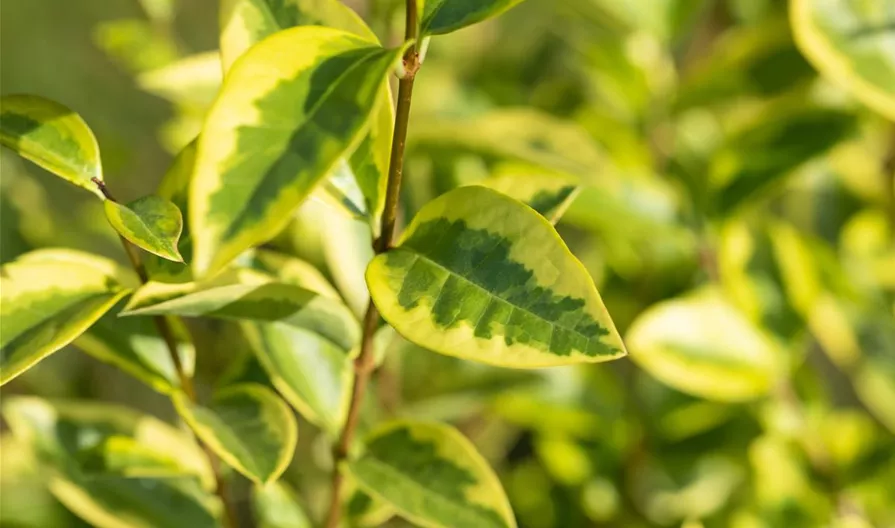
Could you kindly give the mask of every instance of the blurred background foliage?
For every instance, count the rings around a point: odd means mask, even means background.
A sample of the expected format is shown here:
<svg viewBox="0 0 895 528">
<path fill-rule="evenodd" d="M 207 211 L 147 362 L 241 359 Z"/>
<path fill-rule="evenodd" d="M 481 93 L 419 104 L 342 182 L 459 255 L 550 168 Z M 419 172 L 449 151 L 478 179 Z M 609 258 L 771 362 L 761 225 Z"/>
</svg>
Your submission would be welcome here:
<svg viewBox="0 0 895 528">
<path fill-rule="evenodd" d="M 533 371 L 508 371 L 427 353 L 391 335 L 366 416 L 393 414 L 453 422 L 469 437 L 498 471 L 522 527 L 648 526 L 729 527 L 895 526 L 895 126 L 815 71 L 794 44 L 786 2 L 775 0 L 529 0 L 498 19 L 432 41 L 415 89 L 403 215 L 408 220 L 426 201 L 452 188 L 500 175 L 534 173 L 578 178 L 583 188 L 557 227 L 590 272 L 630 349 L 631 358 L 606 364 Z M 194 137 L 221 80 L 217 49 L 217 7 L 213 0 L 3 1 L 0 40 L 3 94 L 33 92 L 59 101 L 82 114 L 98 136 L 109 186 L 126 198 L 152 193 L 175 153 Z M 43 246 L 73 247 L 123 258 L 98 202 L 4 150 L 1 157 L 0 261 Z M 311 261 L 342 291 L 352 308 L 366 305 L 360 275 L 370 254 L 366 228 L 321 202 L 310 201 L 272 246 Z M 71 347 L 50 357 L 3 389 L 3 394 L 28 393 L 58 399 L 104 400 L 124 404 L 174 421 L 168 399 Z M 83 525 L 50 495 L 26 450 L 4 434 L 0 462 L 0 526 L 52 528 Z M 198 381 L 203 391 L 245 379 L 265 380 L 235 325 L 190 321 L 198 354 Z M 306 424 L 295 460 L 286 475 L 311 512 L 321 512 L 330 457 L 323 434 Z M 394 0 L 350 1 L 384 41 L 394 42 L 403 25 L 401 9 Z M 390 512 L 361 507 L 351 521 L 360 526 L 389 518 Z M 251 509 L 247 483 L 240 481 L 234 492 L 244 513 Z"/>
</svg>

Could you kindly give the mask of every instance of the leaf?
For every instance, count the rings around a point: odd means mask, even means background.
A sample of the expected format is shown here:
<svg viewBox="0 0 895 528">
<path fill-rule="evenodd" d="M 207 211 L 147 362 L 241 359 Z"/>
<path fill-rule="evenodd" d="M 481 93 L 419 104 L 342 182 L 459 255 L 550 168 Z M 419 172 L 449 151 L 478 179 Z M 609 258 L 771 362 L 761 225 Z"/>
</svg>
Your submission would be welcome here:
<svg viewBox="0 0 895 528">
<path fill-rule="evenodd" d="M 363 454 L 346 466 L 363 490 L 394 507 L 400 515 L 421 526 L 449 528 L 458 526 L 493 527 L 515 527 L 516 523 L 508 501 L 497 478 L 470 441 L 453 428 L 444 424 L 402 421 L 390 423 L 374 431 L 365 441 Z"/>
<path fill-rule="evenodd" d="M 337 434 L 344 421 L 352 382 L 352 362 L 346 351 L 324 338 L 306 330 L 281 323 L 264 323 L 244 322 L 243 327 L 246 337 L 251 344 L 256 356 L 270 378 L 274 386 L 295 409 L 309 421 L 331 433 Z"/>
<path fill-rule="evenodd" d="M 21 156 L 72 183 L 104 198 L 92 179 L 103 179 L 98 143 L 91 130 L 81 117 L 63 105 L 39 96 L 29 95 L 10 95 L 0 98 L 0 144 L 9 147 Z"/>
<path fill-rule="evenodd" d="M 848 0 L 792 0 L 790 4 L 790 17 L 796 42 L 809 61 L 828 79 L 847 88 L 857 99 L 890 119 L 895 119 L 895 55 L 892 48 L 892 39 L 895 34 L 895 7 L 887 0 L 872 0 L 864 2 L 856 2 Z"/>
<path fill-rule="evenodd" d="M 385 77 L 401 54 L 401 49 L 385 50 L 342 31 L 319 27 L 301 27 L 280 32 L 251 48 L 230 70 L 220 94 L 209 114 L 199 142 L 194 179 L 191 186 L 190 219 L 194 242 L 193 270 L 200 276 L 215 272 L 247 248 L 271 238 L 288 223 L 290 214 L 329 172 L 352 145 L 359 141 L 372 112 Z M 302 54 L 291 53 L 301 48 Z"/>
<path fill-rule="evenodd" d="M 112 226 L 127 240 L 146 251 L 175 262 L 184 262 L 178 250 L 177 245 L 183 226 L 183 220 L 180 210 L 171 201 L 155 196 L 147 196 L 123 205 L 107 199 L 104 204 L 106 216 Z"/>
<path fill-rule="evenodd" d="M 225 276 L 216 281 L 173 285 L 150 282 L 137 290 L 121 315 L 177 315 L 193 317 L 213 317 L 227 319 L 245 319 L 270 322 L 278 321 L 317 333 L 346 350 L 353 348 L 360 340 L 360 329 L 351 312 L 340 302 L 299 287 L 263 279 L 261 283 L 255 282 L 246 283 L 232 282 Z"/>
<path fill-rule="evenodd" d="M 626 336 L 632 359 L 652 376 L 675 389 L 711 400 L 736 402 L 757 398 L 771 390 L 779 374 L 780 353 L 775 343 L 714 292 L 705 293 L 658 303 L 645 311 L 633 322 Z"/>
<path fill-rule="evenodd" d="M 422 208 L 406 231 L 397 248 L 374 258 L 367 270 L 367 282 L 372 297 L 381 314 L 402 336 L 421 346 L 448 355 L 506 367 L 529 368 L 611 360 L 625 355 L 623 344 L 589 275 L 561 240 L 551 224 L 529 208 L 508 197 L 482 186 L 461 187 L 437 198 Z"/>
<path fill-rule="evenodd" d="M 296 257 L 270 250 L 258 249 L 254 252 L 252 266 L 275 277 L 281 282 L 295 285 L 333 299 L 340 299 L 339 294 L 319 270 L 309 263 Z"/>
<path fill-rule="evenodd" d="M 543 216 L 555 225 L 581 190 L 576 181 L 561 175 L 551 175 L 542 171 L 530 169 L 517 168 L 504 171 L 476 183 L 507 195 L 527 205 Z"/>
<path fill-rule="evenodd" d="M 264 486 L 255 486 L 252 493 L 252 502 L 254 507 L 256 524 L 260 528 L 312 528 L 312 524 L 297 499 L 294 492 L 285 484 L 281 482 L 274 482 Z"/>
<path fill-rule="evenodd" d="M 260 385 L 244 384 L 229 387 L 216 394 L 210 405 L 206 407 L 193 404 L 181 394 L 174 395 L 174 403 L 179 413 L 203 442 L 233 468 L 258 484 L 263 485 L 277 480 L 290 463 L 296 446 L 298 431 L 294 415 L 287 405 L 276 394 Z"/>
<path fill-rule="evenodd" d="M 445 34 L 499 15 L 521 2 L 521 0 L 424 0 L 420 36 Z"/>
<path fill-rule="evenodd" d="M 222 70 L 220 53 L 213 51 L 189 56 L 168 64 L 160 68 L 140 73 L 136 80 L 139 87 L 143 90 L 175 103 L 196 108 L 204 109 L 211 105 L 222 82 Z"/>
<path fill-rule="evenodd" d="M 190 526 L 214 528 L 217 524 L 212 513 L 212 499 L 208 492 L 214 481 L 209 467 L 198 446 L 182 433 L 158 420 L 118 406 L 104 404 L 68 402 L 52 405 L 38 398 L 17 396 L 4 398 L 3 414 L 16 438 L 26 444 L 51 471 L 48 475 L 48 485 L 55 496 L 72 511 L 95 526 L 102 528 L 119 528 L 123 526 L 143 528 Z M 146 475 L 163 471 L 165 478 Z"/>
<path fill-rule="evenodd" d="M 0 385 L 7 383 L 45 357 L 66 345 L 85 331 L 129 291 L 118 280 L 115 264 L 102 258 L 73 251 L 62 252 L 61 257 L 45 251 L 24 255 L 17 260 L 0 268 L 0 324 L 3 330 L 0 338 Z"/>
</svg>

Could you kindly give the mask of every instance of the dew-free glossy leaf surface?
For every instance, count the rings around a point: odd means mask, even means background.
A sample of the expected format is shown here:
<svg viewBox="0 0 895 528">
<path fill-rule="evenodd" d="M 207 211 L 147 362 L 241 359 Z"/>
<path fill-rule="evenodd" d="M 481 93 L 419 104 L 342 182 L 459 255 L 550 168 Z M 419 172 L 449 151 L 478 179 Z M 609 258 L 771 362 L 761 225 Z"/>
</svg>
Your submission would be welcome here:
<svg viewBox="0 0 895 528">
<path fill-rule="evenodd" d="M 792 0 L 790 4 L 790 16 L 797 45 L 816 69 L 831 81 L 847 88 L 858 99 L 874 110 L 891 119 L 895 119 L 895 25 L 895 4 L 888 0 L 872 0 L 859 2 L 854 0 Z"/>
<path fill-rule="evenodd" d="M 157 196 L 147 196 L 124 205 L 106 199 L 104 206 L 107 218 L 116 231 L 129 241 L 144 250 L 151 253 L 175 262 L 183 262 L 177 246 L 183 227 L 183 219 L 180 211 L 173 202 Z"/>
<path fill-rule="evenodd" d="M 516 523 L 506 497 L 496 476 L 472 444 L 456 430 L 444 424 L 416 422 L 393 422 L 378 429 L 365 439 L 363 453 L 355 460 L 348 463 L 348 470 L 365 491 L 393 506 L 400 515 L 421 526 L 448 528 L 462 526 L 515 528 Z"/>
<path fill-rule="evenodd" d="M 491 188 L 527 205 L 539 213 L 555 225 L 580 191 L 579 185 L 573 180 L 567 177 L 559 175 L 552 175 L 541 172 L 529 170 L 525 171 L 521 170 L 504 172 L 485 179 L 476 184 Z"/>
<path fill-rule="evenodd" d="M 86 330 L 129 291 L 118 280 L 115 263 L 99 257 L 72 251 L 64 252 L 65 257 L 58 258 L 48 251 L 25 255 L 0 268 L 0 324 L 2 328 L 0 339 L 0 384 L 4 384 L 23 372 L 48 355 L 68 344 Z"/>
<path fill-rule="evenodd" d="M 460 187 L 432 201 L 417 214 L 396 248 L 375 258 L 367 269 L 367 280 L 373 300 L 384 318 L 406 339 L 440 353 L 501 366 L 527 368 L 611 360 L 625 355 L 624 346 L 589 275 L 542 216 L 511 198 L 482 186 Z"/>
<path fill-rule="evenodd" d="M 81 117 L 65 106 L 39 96 L 29 95 L 10 95 L 0 98 L 0 144 L 9 147 L 25 158 L 70 182 L 103 197 L 91 179 L 103 177 L 98 144 L 91 130 Z"/>
<path fill-rule="evenodd" d="M 348 354 L 331 341 L 309 331 L 282 323 L 243 322 L 243 328 L 256 356 L 270 378 L 274 386 L 292 406 L 309 421 L 332 433 L 337 433 L 343 422 L 351 386 L 352 364 Z"/>
<path fill-rule="evenodd" d="M 333 299 L 340 299 L 339 294 L 319 270 L 311 264 L 303 260 L 293 256 L 271 250 L 257 249 L 254 254 L 252 264 L 254 268 L 274 276 L 278 281 L 307 289 Z"/>
<path fill-rule="evenodd" d="M 176 395 L 174 399 L 176 409 L 202 441 L 232 467 L 250 479 L 261 485 L 274 481 L 281 475 L 291 461 L 297 440 L 298 430 L 294 415 L 288 405 L 270 390 L 260 385 L 244 384 L 228 387 L 216 395 L 208 406 L 194 405 L 181 394 Z"/>
<path fill-rule="evenodd" d="M 435 35 L 449 33 L 465 27 L 499 15 L 522 1 L 523 0 L 423 0 L 423 12 L 421 20 L 421 35 Z"/>
<path fill-rule="evenodd" d="M 193 140 L 179 152 L 164 175 L 156 192 L 158 197 L 171 201 L 180 211 L 183 219 L 188 218 L 188 197 L 189 187 L 195 165 L 196 149 L 197 140 Z M 162 282 L 177 283 L 188 282 L 192 280 L 192 273 L 189 265 L 182 262 L 176 262 L 151 254 L 143 255 L 144 264 L 151 280 Z M 192 255 L 192 243 L 188 224 L 183 227 L 177 247 L 179 254 L 183 256 L 185 261 L 190 262 Z"/>
<path fill-rule="evenodd" d="M 312 524 L 300 504 L 293 490 L 281 482 L 275 482 L 264 486 L 256 486 L 252 492 L 252 500 L 256 521 L 259 528 L 312 528 Z"/>
<path fill-rule="evenodd" d="M 280 32 L 255 45 L 234 64 L 226 77 L 221 93 L 210 111 L 198 147 L 195 173 L 191 188 L 190 223 L 194 244 L 193 269 L 199 276 L 218 270 L 244 250 L 273 236 L 288 223 L 290 213 L 333 168 L 338 160 L 360 139 L 374 107 L 384 79 L 401 53 L 401 49 L 385 50 L 344 31 L 319 27 L 299 27 Z"/>
<path fill-rule="evenodd" d="M 705 292 L 691 297 L 661 302 L 642 313 L 632 324 L 626 336 L 626 340 L 632 359 L 651 375 L 668 385 L 684 392 L 709 399 L 723 401 L 743 401 L 762 396 L 770 390 L 778 376 L 780 364 L 779 350 L 771 339 L 754 326 L 715 292 Z"/>
</svg>

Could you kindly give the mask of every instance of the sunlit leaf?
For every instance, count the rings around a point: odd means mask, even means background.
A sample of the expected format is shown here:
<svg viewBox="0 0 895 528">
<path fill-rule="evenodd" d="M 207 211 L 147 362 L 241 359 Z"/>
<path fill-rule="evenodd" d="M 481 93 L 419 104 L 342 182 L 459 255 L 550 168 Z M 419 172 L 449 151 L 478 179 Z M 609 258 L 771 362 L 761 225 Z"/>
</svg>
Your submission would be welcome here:
<svg viewBox="0 0 895 528">
<path fill-rule="evenodd" d="M 91 180 L 103 178 L 98 144 L 91 130 L 81 117 L 63 105 L 39 96 L 29 95 L 10 95 L 0 98 L 0 143 L 47 170 L 74 184 L 90 191 L 102 198 L 102 194 Z"/>
<path fill-rule="evenodd" d="M 415 217 L 396 248 L 373 259 L 367 271 L 367 280 L 373 300 L 384 318 L 405 338 L 423 347 L 449 355 L 507 367 L 528 368 L 610 360 L 625 355 L 624 346 L 591 279 L 546 220 L 531 209 L 495 191 L 477 185 L 456 189 L 427 204 Z"/>
<path fill-rule="evenodd" d="M 435 35 L 449 33 L 465 27 L 499 15 L 522 1 L 518 0 L 424 0 L 421 21 L 421 35 Z"/>
<path fill-rule="evenodd" d="M 188 190 L 195 164 L 196 148 L 196 143 L 195 139 L 182 149 L 175 158 L 163 177 L 156 192 L 159 197 L 171 201 L 181 212 L 182 219 L 188 218 Z M 191 268 L 185 263 L 172 261 L 152 254 L 143 255 L 143 261 L 150 278 L 154 281 L 176 283 L 188 282 L 192 280 Z M 192 258 L 192 246 L 189 225 L 183 225 L 177 249 L 187 262 Z"/>
<path fill-rule="evenodd" d="M 212 102 L 222 82 L 222 75 L 221 58 L 219 52 L 206 52 L 180 59 L 161 68 L 143 72 L 137 78 L 137 83 L 141 89 L 178 104 L 193 106 L 199 108 L 207 108 Z"/>
<path fill-rule="evenodd" d="M 260 385 L 245 384 L 231 386 L 217 393 L 209 405 L 203 406 L 192 403 L 181 394 L 175 395 L 174 400 L 177 410 L 202 441 L 228 464 L 250 479 L 261 485 L 277 480 L 292 459 L 298 436 L 297 424 L 291 410 L 276 394 Z"/>
<path fill-rule="evenodd" d="M 515 527 L 516 523 L 510 506 L 497 478 L 472 443 L 450 426 L 435 423 L 409 422 L 393 422 L 378 429 L 365 439 L 363 452 L 357 459 L 348 463 L 348 468 L 362 489 L 395 508 L 400 515 L 421 526 L 446 528 L 458 526 L 495 527 Z"/>
<path fill-rule="evenodd" d="M 0 339 L 0 384 L 4 384 L 17 376 L 45 357 L 71 342 L 86 330 L 129 291 L 120 283 L 115 264 L 105 259 L 72 251 L 67 251 L 57 255 L 47 252 L 36 252 L 32 255 L 28 254 L 0 268 L 0 324 L 3 330 Z"/>
<path fill-rule="evenodd" d="M 295 494 L 285 483 L 276 482 L 261 486 L 257 486 L 253 489 L 252 500 L 258 528 L 309 528 L 313 526 L 299 503 Z"/>
<path fill-rule="evenodd" d="M 254 267 L 275 277 L 281 282 L 301 287 L 334 299 L 340 298 L 338 293 L 318 269 L 309 263 L 296 257 L 265 249 L 257 249 L 254 254 L 252 263 Z"/>
<path fill-rule="evenodd" d="M 104 206 L 107 218 L 116 231 L 129 241 L 144 250 L 172 261 L 179 262 L 184 261 L 177 248 L 183 225 L 183 220 L 180 210 L 171 201 L 155 196 L 147 196 L 124 205 L 106 199 Z"/>
<path fill-rule="evenodd" d="M 552 224 L 556 224 L 578 194 L 580 189 L 576 181 L 560 175 L 551 175 L 541 171 L 517 169 L 507 170 L 478 182 L 476 184 L 491 188 L 518 200 L 527 205 L 549 220 Z"/>
<path fill-rule="evenodd" d="M 299 27 L 277 33 L 255 46 L 238 61 L 227 75 L 222 91 L 211 110 L 199 142 L 194 180 L 191 187 L 190 221 L 194 244 L 194 271 L 201 275 L 218 270 L 244 250 L 273 236 L 288 223 L 290 213 L 332 169 L 338 160 L 361 136 L 375 105 L 382 83 L 402 50 L 384 50 L 348 33 L 323 27 Z M 290 52 L 302 48 L 301 55 Z"/>
<path fill-rule="evenodd" d="M 632 324 L 626 336 L 632 359 L 650 374 L 666 384 L 684 392 L 710 399 L 724 401 L 741 401 L 756 398 L 771 390 L 779 374 L 781 357 L 777 345 L 714 292 L 705 292 L 700 295 L 658 303 L 641 314 Z"/>
<path fill-rule="evenodd" d="M 891 42 L 895 35 L 895 6 L 887 0 L 874 0 L 859 2 L 848 0 L 791 0 L 790 5 L 790 17 L 797 44 L 808 59 L 824 76 L 850 90 L 857 99 L 890 119 L 895 119 L 895 52 Z"/>
<path fill-rule="evenodd" d="M 154 29 L 151 23 L 145 20 L 128 18 L 104 21 L 97 25 L 93 35 L 93 39 L 97 46 L 118 63 L 129 71 L 134 72 L 140 72 L 160 68 L 177 59 L 178 53 L 174 41 Z"/>
</svg>

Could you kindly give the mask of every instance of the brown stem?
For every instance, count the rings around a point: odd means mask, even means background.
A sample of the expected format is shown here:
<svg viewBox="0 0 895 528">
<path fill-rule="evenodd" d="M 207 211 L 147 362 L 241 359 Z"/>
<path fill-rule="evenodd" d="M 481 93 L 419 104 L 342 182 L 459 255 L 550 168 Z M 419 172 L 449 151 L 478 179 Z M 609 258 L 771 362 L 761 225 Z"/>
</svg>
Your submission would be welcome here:
<svg viewBox="0 0 895 528">
<path fill-rule="evenodd" d="M 197 403 L 197 398 L 195 388 L 191 378 L 186 372 L 178 352 L 177 343 L 174 333 L 167 319 L 163 316 L 154 316 L 153 321 L 159 334 L 165 343 L 180 383 L 181 388 L 185 394 L 193 403 Z M 209 461 L 216 483 L 216 493 L 221 501 L 224 508 L 223 522 L 226 528 L 235 527 L 235 510 L 226 487 L 218 458 L 209 448 L 196 437 L 196 441 L 201 446 Z M 143 284 L 147 283 L 149 279 L 146 269 L 141 260 L 137 247 L 119 235 L 124 250 L 134 270 Z M 107 199 L 113 202 L 118 203 L 109 191 L 103 181 L 92 177 L 93 182 Z"/>
<path fill-rule="evenodd" d="M 374 250 L 378 254 L 386 251 L 393 245 L 403 171 L 404 155 L 414 80 L 420 66 L 418 47 L 418 23 L 417 0 L 406 0 L 405 41 L 414 41 L 402 57 L 405 73 L 399 84 L 394 132 L 392 140 L 385 205 L 381 221 L 380 237 L 374 242 Z M 362 403 L 371 374 L 375 368 L 373 348 L 373 339 L 380 315 L 371 299 L 368 305 L 364 320 L 360 352 L 354 363 L 354 381 L 347 418 L 333 451 L 334 463 L 331 485 L 331 494 L 325 528 L 337 528 L 342 512 L 340 499 L 344 478 L 339 467 L 347 459 L 359 420 Z"/>
</svg>

